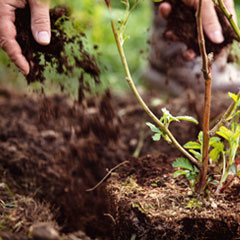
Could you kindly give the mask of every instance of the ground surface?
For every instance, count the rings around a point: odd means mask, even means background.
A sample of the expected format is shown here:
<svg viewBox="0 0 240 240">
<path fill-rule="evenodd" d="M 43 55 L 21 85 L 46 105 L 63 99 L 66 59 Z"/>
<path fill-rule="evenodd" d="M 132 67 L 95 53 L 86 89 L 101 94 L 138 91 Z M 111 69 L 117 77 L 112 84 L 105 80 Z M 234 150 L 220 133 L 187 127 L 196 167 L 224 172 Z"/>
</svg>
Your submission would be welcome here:
<svg viewBox="0 0 240 240">
<path fill-rule="evenodd" d="M 112 216 L 118 221 L 114 207 L 118 203 L 115 198 L 120 198 L 125 191 L 112 191 L 131 179 L 139 185 L 137 192 L 128 195 L 124 205 L 119 205 L 120 209 L 138 209 L 137 205 L 133 207 L 132 202 L 138 197 L 144 197 L 147 189 L 155 194 L 160 194 L 158 198 L 163 200 L 159 204 L 166 204 L 166 199 L 163 195 L 173 190 L 170 165 L 176 156 L 181 156 L 171 146 L 163 142 L 159 143 L 153 142 L 151 138 L 151 133 L 144 123 L 149 120 L 130 95 L 124 97 L 116 96 L 112 97 L 108 91 L 102 96 L 89 99 L 80 104 L 72 101 L 64 96 L 57 96 L 49 98 L 18 95 L 3 88 L 0 92 L 0 159 L 1 183 L 7 184 L 10 190 L 2 184 L 0 189 L 1 209 L 0 221 L 1 231 L 0 235 L 4 239 L 22 239 L 26 239 L 29 231 L 37 232 L 36 224 L 40 222 L 48 222 L 47 226 L 56 229 L 67 239 L 71 239 L 69 234 L 74 234 L 80 239 L 84 239 L 84 232 L 93 239 L 97 237 L 119 239 L 116 235 L 120 229 L 124 237 L 136 234 L 137 239 L 157 239 L 153 238 L 140 238 L 145 230 L 131 232 L 134 228 L 129 225 L 131 231 L 124 235 L 129 229 L 123 230 L 121 225 L 115 225 Z M 201 108 L 199 103 L 201 98 L 197 98 L 189 92 L 184 98 L 168 100 L 165 104 L 172 114 L 198 116 Z M 173 125 L 174 135 L 183 143 L 189 139 L 194 139 L 197 134 L 199 127 L 191 123 L 184 123 L 180 125 Z M 93 191 L 85 192 L 100 181 L 110 168 L 126 160 L 131 160 L 130 167 L 123 166 L 123 176 L 114 174 L 108 183 L 106 193 L 104 184 Z M 176 194 L 175 198 L 182 209 L 191 196 L 184 183 L 177 184 L 177 190 L 184 193 L 181 200 Z M 227 104 L 221 93 L 213 104 L 213 118 L 220 114 Z M 140 225 L 149 229 L 149 223 L 144 221 L 150 217 L 144 213 Z M 131 157 L 136 150 L 141 157 L 151 153 L 154 157 L 149 156 L 137 159 Z M 160 116 L 161 112 L 161 104 L 151 108 Z M 153 93 L 144 97 L 150 103 L 155 98 Z M 153 209 L 154 219 L 159 219 L 155 215 L 160 214 L 154 205 Z M 237 227 L 234 222 L 231 232 L 232 237 L 236 232 Z M 178 217 L 184 216 L 190 211 L 183 211 Z M 234 205 L 227 205 L 226 212 Z M 233 190 L 237 195 L 238 185 Z M 43 228 L 41 234 L 46 233 L 47 229 Z M 153 183 L 157 183 L 157 187 L 151 187 Z"/>
<path fill-rule="evenodd" d="M 171 176 L 172 172 L 171 164 L 180 153 L 165 142 L 153 142 L 149 128 L 145 124 L 149 119 L 130 94 L 112 97 L 109 91 L 99 95 L 93 95 L 86 76 L 94 79 L 95 84 L 100 83 L 100 72 L 94 57 L 85 51 L 82 44 L 82 36 L 67 35 L 59 24 L 69 20 L 64 9 L 55 9 L 52 13 L 53 42 L 47 47 L 40 47 L 34 43 L 30 29 L 28 8 L 16 12 L 17 38 L 31 67 L 31 72 L 27 77 L 28 83 L 37 80 L 43 82 L 45 67 L 50 66 L 67 78 L 75 68 L 80 68 L 82 72 L 78 80 L 78 101 L 74 102 L 64 95 L 50 97 L 52 98 L 20 95 L 4 89 L 0 89 L 0 235 L 1 239 L 61 239 L 109 239 L 180 239 L 184 238 L 193 239 L 193 235 L 199 239 L 225 236 L 233 238 L 239 236 L 239 220 L 237 215 L 239 211 L 239 203 L 237 199 L 239 185 L 237 181 L 232 188 L 232 195 L 227 193 L 216 198 L 208 205 L 208 201 L 200 200 L 203 206 L 190 211 L 184 207 L 194 197 L 183 180 L 174 181 Z M 171 130 L 181 144 L 195 139 L 200 130 L 203 96 L 188 89 L 180 98 L 173 98 L 163 103 L 155 92 L 144 94 L 144 98 L 157 116 L 161 116 L 161 109 L 164 105 L 174 115 L 189 115 L 199 119 L 200 126 L 189 123 L 172 123 Z M 216 118 L 227 108 L 226 94 L 215 93 L 212 106 L 212 123 L 216 122 Z M 108 172 L 111 168 L 125 161 L 130 161 L 123 165 L 106 181 L 95 189 L 89 192 Z M 70 58 L 68 58 L 65 42 L 69 44 Z M 216 229 L 222 229 L 224 233 L 216 235 Z M 45 61 L 41 61 L 42 56 Z"/>
</svg>

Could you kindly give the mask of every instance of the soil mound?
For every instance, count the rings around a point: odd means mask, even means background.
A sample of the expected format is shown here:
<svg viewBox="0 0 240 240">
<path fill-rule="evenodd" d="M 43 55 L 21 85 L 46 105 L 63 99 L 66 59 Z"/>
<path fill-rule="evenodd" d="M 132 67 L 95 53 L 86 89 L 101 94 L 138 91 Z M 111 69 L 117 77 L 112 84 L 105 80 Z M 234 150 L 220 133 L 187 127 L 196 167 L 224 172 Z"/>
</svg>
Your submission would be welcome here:
<svg viewBox="0 0 240 240">
<path fill-rule="evenodd" d="M 167 20 L 167 24 L 165 32 L 170 31 L 174 32 L 178 40 L 186 44 L 189 49 L 193 49 L 199 56 L 200 54 L 199 48 L 198 44 L 197 29 L 195 13 L 197 11 L 192 7 L 187 6 L 180 0 L 164 0 L 164 2 L 169 2 L 172 6 L 172 10 Z M 215 7 L 219 20 L 223 30 L 224 39 L 225 39 L 223 43 L 219 44 L 215 44 L 210 41 L 205 33 L 205 41 L 207 53 L 213 53 L 215 57 L 220 53 L 223 48 L 232 43 L 236 36 L 232 29 L 229 25 L 226 19 L 221 11 L 218 7 Z"/>
</svg>

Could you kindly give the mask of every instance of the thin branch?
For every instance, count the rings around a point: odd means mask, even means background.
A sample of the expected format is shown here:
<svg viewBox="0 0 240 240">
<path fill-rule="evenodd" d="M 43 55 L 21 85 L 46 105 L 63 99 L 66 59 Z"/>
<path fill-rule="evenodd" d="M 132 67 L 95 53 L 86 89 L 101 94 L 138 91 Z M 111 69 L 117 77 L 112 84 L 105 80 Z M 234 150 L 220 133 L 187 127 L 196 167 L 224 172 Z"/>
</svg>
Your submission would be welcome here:
<svg viewBox="0 0 240 240">
<path fill-rule="evenodd" d="M 218 123 L 212 128 L 210 132 L 210 136 L 216 135 L 215 134 L 222 125 L 224 125 L 224 124 L 227 120 L 227 118 L 231 115 L 234 110 L 235 112 L 235 110 L 237 106 L 237 102 L 239 101 L 233 101 L 233 102 L 228 108 Z M 238 100 L 240 99 L 240 90 L 237 95 L 238 96 Z"/>
<path fill-rule="evenodd" d="M 222 0 L 216 0 L 218 1 L 218 5 L 228 20 L 239 41 L 240 41 L 240 29 L 238 27 L 237 23 L 234 21 L 233 16 L 228 10 Z"/>
<path fill-rule="evenodd" d="M 125 161 L 117 165 L 111 169 L 109 171 L 95 186 L 86 190 L 86 192 L 89 192 L 94 190 L 100 186 L 111 174 L 111 173 L 121 166 L 129 162 L 130 161 Z"/>
<path fill-rule="evenodd" d="M 202 70 L 205 83 L 205 93 L 204 104 L 203 125 L 203 142 L 202 163 L 203 161 L 199 185 L 198 190 L 200 193 L 204 188 L 206 183 L 208 167 L 208 161 L 209 139 L 209 127 L 210 117 L 211 95 L 211 84 L 212 80 L 211 67 L 211 62 L 208 57 L 207 55 L 203 30 L 202 21 L 202 0 L 199 0 L 198 9 L 197 7 L 196 17 L 198 36 L 198 40 L 200 52 L 202 59 Z"/>
<path fill-rule="evenodd" d="M 172 134 L 161 122 L 148 107 L 138 92 L 132 78 L 128 65 L 124 51 L 114 22 L 112 17 L 111 20 L 111 24 L 113 32 L 122 63 L 125 71 L 126 77 L 126 79 L 132 91 L 140 104 L 148 115 L 158 126 L 170 139 L 174 146 L 184 155 L 195 165 L 199 168 L 201 167 L 201 164 L 187 151 L 181 146 Z M 112 15 L 112 11 L 111 6 L 108 6 L 109 12 L 110 10 L 110 15 Z"/>
</svg>

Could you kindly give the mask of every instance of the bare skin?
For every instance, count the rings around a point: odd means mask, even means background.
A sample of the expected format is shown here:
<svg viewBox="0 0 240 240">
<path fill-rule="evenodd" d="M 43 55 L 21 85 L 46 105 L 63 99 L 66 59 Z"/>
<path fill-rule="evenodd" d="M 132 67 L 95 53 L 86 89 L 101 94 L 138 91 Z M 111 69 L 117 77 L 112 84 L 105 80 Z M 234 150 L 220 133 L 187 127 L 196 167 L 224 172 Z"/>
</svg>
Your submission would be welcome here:
<svg viewBox="0 0 240 240">
<path fill-rule="evenodd" d="M 31 12 L 31 27 L 34 38 L 39 44 L 44 45 L 48 45 L 50 42 L 51 34 L 50 27 L 50 23 L 49 8 L 50 0 L 0 0 L 0 47 L 7 53 L 10 58 L 16 65 L 24 75 L 28 74 L 30 70 L 30 66 L 26 59 L 22 54 L 22 50 L 16 40 L 16 28 L 14 24 L 15 18 L 15 9 L 20 8 L 24 8 L 27 3 L 29 3 Z"/>
<path fill-rule="evenodd" d="M 205 11 L 202 12 L 203 24 L 204 31 L 212 42 L 218 44 L 223 43 L 224 39 L 221 26 L 218 20 L 217 14 L 216 14 L 212 0 L 203 0 L 202 4 L 203 8 Z M 159 12 L 163 18 L 167 18 L 169 15 L 171 11 L 171 4 L 165 2 L 159 5 Z M 234 3 L 233 0 L 223 0 L 224 3 L 227 8 L 233 16 L 236 22 L 236 15 L 234 7 Z M 190 61 L 191 60 L 196 56 L 195 52 L 193 50 L 189 49 L 184 54 L 185 59 Z M 193 6 L 193 7 L 197 8 L 198 2 L 198 0 L 183 0 L 184 3 L 189 6 Z M 174 40 L 177 37 L 175 37 L 173 32 L 168 32 L 167 35 L 169 38 Z"/>
</svg>

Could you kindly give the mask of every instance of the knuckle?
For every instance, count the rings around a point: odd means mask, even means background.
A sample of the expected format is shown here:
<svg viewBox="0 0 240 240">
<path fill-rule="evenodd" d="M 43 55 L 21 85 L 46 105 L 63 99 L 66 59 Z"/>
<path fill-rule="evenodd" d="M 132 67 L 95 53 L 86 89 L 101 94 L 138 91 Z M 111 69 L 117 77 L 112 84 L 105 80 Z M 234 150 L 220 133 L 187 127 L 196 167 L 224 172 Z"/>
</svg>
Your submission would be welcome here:
<svg viewBox="0 0 240 240">
<path fill-rule="evenodd" d="M 217 19 L 215 19 L 209 18 L 211 19 L 207 19 L 205 20 L 205 24 L 204 24 L 206 29 L 209 31 L 213 31 L 221 29 L 220 27 Z"/>
<path fill-rule="evenodd" d="M 5 52 L 7 50 L 8 40 L 6 38 L 2 37 L 0 37 L 0 46 Z"/>
<path fill-rule="evenodd" d="M 39 25 L 44 26 L 49 25 L 50 23 L 49 17 L 45 15 L 40 15 L 40 16 L 32 18 L 32 25 L 39 26 Z"/>
<path fill-rule="evenodd" d="M 19 48 L 15 46 L 13 40 L 10 40 L 6 38 L 2 37 L 0 39 L 0 46 L 8 55 L 13 61 L 15 61 L 18 55 L 21 54 L 21 50 L 17 49 Z"/>
</svg>

